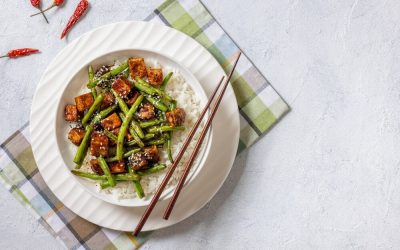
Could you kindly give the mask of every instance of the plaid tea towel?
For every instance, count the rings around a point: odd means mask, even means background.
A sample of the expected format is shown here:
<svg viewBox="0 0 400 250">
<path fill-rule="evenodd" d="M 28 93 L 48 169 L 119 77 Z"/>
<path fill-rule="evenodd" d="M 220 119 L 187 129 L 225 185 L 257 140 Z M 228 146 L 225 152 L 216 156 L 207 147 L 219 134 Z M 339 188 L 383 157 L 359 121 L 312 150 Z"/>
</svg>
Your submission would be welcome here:
<svg viewBox="0 0 400 250">
<path fill-rule="evenodd" d="M 63 205 L 52 193 L 42 179 L 34 160 L 30 144 L 28 123 L 16 132 L 0 146 L 0 180 L 7 189 L 29 209 L 44 227 L 66 247 L 70 249 L 84 249 L 89 248 L 104 249 L 134 249 L 139 247 L 148 237 L 151 233 L 147 232 L 141 233 L 139 237 L 134 237 L 131 233 L 115 231 L 97 226 L 79 217 Z M 239 148 L 238 153 L 251 145 L 271 128 L 289 110 L 288 106 L 245 55 L 242 55 L 233 78 L 232 83 L 235 92 L 239 107 L 241 126 Z M 156 9 L 146 20 L 152 22 L 160 22 L 179 30 L 194 38 L 212 53 L 227 72 L 231 66 L 230 60 L 239 48 L 224 31 L 207 10 L 198 0 L 186 0 L 180 1 L 168 0 Z"/>
</svg>

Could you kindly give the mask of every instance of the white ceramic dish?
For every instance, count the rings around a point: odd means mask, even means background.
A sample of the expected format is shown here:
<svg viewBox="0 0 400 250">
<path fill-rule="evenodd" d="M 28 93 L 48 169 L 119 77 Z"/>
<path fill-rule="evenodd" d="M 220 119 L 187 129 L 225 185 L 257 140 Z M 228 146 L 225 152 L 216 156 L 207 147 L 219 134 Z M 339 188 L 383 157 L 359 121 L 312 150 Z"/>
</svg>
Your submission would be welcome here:
<svg viewBox="0 0 400 250">
<path fill-rule="evenodd" d="M 194 40 L 180 32 L 162 25 L 144 22 L 122 22 L 101 27 L 85 34 L 65 47 L 50 64 L 44 73 L 37 88 L 32 105 L 30 126 L 33 152 L 40 172 L 49 187 L 57 197 L 62 202 L 75 213 L 91 222 L 107 228 L 126 231 L 133 230 L 144 211 L 144 207 L 127 207 L 115 205 L 98 198 L 81 185 L 79 181 L 69 171 L 57 146 L 57 136 L 65 137 L 65 133 L 58 136 L 56 126 L 59 104 L 63 95 L 63 91 L 76 71 L 95 59 L 112 51 L 133 49 L 140 50 L 146 50 L 172 58 L 174 62 L 188 69 L 200 83 L 208 96 L 224 72 L 212 55 Z M 182 192 L 171 216 L 168 221 L 162 219 L 162 213 L 167 201 L 160 201 L 147 222 L 143 230 L 152 230 L 172 225 L 186 218 L 196 212 L 212 198 L 221 186 L 229 172 L 236 154 L 240 129 L 237 105 L 233 90 L 229 85 L 213 123 L 212 139 L 209 144 L 209 154 L 204 160 L 203 167 Z"/>
<path fill-rule="evenodd" d="M 120 50 L 107 53 L 89 62 L 83 64 L 71 77 L 64 89 L 61 98 L 59 99 L 55 123 L 55 128 L 58 150 L 66 166 L 70 169 L 74 169 L 75 165 L 72 161 L 76 151 L 76 147 L 67 139 L 67 134 L 70 128 L 70 124 L 64 120 L 63 114 L 65 105 L 74 103 L 74 97 L 78 95 L 84 85 L 88 80 L 87 71 L 88 65 L 92 65 L 95 69 L 103 65 L 112 65 L 116 59 L 125 59 L 131 57 L 143 57 L 147 61 L 157 61 L 165 69 L 178 70 L 197 95 L 200 100 L 200 106 L 204 107 L 208 99 L 201 85 L 190 71 L 166 56 L 148 50 L 138 49 L 128 49 L 126 50 Z M 135 207 L 148 205 L 150 203 L 152 196 L 148 195 L 142 199 L 137 198 L 125 199 L 119 199 L 112 195 L 104 192 L 98 192 L 98 187 L 95 183 L 83 178 L 75 177 L 78 181 L 85 189 L 98 198 L 116 205 Z M 205 145 L 198 156 L 199 161 L 193 165 L 185 185 L 191 182 L 201 170 L 207 156 L 210 144 L 209 143 L 210 133 L 208 133 L 203 145 Z M 160 199 L 164 200 L 172 196 L 174 188 L 170 185 L 163 193 Z M 182 108 L 186 108 L 184 104 L 180 104 Z M 85 92 L 90 92 L 87 88 Z"/>
</svg>

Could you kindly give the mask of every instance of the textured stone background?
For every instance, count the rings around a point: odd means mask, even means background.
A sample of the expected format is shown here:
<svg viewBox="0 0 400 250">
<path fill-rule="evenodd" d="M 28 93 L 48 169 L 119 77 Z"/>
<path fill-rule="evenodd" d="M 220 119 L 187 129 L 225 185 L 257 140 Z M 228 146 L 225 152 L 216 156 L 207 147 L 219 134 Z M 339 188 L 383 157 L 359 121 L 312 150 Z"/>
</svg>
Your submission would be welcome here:
<svg viewBox="0 0 400 250">
<path fill-rule="evenodd" d="M 143 249 L 163 248 L 168 249 L 242 249 L 279 248 L 298 249 L 321 248 L 400 249 L 400 167 L 399 153 L 400 117 L 400 63 L 397 57 L 400 53 L 400 2 L 395 0 L 330 0 L 326 1 L 266 0 L 251 1 L 227 0 L 214 1 L 206 0 L 205 4 L 291 106 L 292 110 L 281 123 L 249 150 L 238 158 L 228 179 L 216 196 L 205 208 L 180 224 L 154 233 Z M 1 120 L 0 141 L 4 139 L 27 121 L 35 86 L 48 63 L 66 45 L 57 38 L 78 0 L 69 1 L 65 7 L 49 12 L 50 25 L 46 25 L 40 17 L 32 19 L 27 16 L 34 11 L 27 1 L 2 1 L 0 9 L 0 51 L 6 51 L 10 48 L 28 46 L 42 48 L 43 54 L 16 60 L 0 60 L 1 81 L 0 104 Z M 0 249 L 57 249 L 61 247 L 5 189 L 0 187 Z M 97 1 L 91 1 L 92 7 L 87 16 L 70 33 L 70 39 L 101 25 L 122 20 L 141 20 L 158 4 L 159 0 L 144 1 L 136 0 Z"/>
</svg>

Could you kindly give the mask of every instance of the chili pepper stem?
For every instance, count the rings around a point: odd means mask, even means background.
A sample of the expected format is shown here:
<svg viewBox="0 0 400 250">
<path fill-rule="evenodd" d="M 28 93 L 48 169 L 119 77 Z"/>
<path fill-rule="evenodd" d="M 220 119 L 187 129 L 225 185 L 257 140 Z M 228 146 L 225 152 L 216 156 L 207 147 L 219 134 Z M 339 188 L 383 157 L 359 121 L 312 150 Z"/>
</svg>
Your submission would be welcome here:
<svg viewBox="0 0 400 250">
<path fill-rule="evenodd" d="M 2 55 L 4 56 L 0 56 L 0 58 L 4 58 L 9 56 L 7 55 Z"/>
<path fill-rule="evenodd" d="M 30 15 L 30 17 L 32 17 L 43 13 L 47 11 L 56 6 L 57 5 L 53 4 L 51 6 L 45 9 L 40 11 L 40 12 Z"/>
<path fill-rule="evenodd" d="M 43 12 L 41 8 L 39 7 L 37 8 L 41 11 L 40 12 L 43 16 L 46 22 L 49 24 L 49 22 L 46 16 Z"/>
</svg>

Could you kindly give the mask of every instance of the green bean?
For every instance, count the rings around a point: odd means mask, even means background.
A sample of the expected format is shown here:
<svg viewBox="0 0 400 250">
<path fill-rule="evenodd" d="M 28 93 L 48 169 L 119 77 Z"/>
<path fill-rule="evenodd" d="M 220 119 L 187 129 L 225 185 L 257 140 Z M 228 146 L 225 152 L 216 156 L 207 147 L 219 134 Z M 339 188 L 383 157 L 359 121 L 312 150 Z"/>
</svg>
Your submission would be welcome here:
<svg viewBox="0 0 400 250">
<path fill-rule="evenodd" d="M 144 197 L 144 193 L 141 185 L 139 180 L 135 181 L 136 180 L 133 180 L 134 188 L 137 193 L 139 198 L 143 198 Z M 103 180 L 100 184 L 101 189 L 105 189 L 111 187 L 110 183 L 106 180 Z M 118 181 L 116 182 L 120 182 L 122 181 Z"/>
<path fill-rule="evenodd" d="M 171 111 L 175 109 L 176 109 L 177 105 L 177 102 L 174 100 L 170 102 L 169 109 Z"/>
<path fill-rule="evenodd" d="M 129 109 L 127 105 L 123 99 L 112 89 L 111 90 L 111 91 L 115 97 L 120 108 L 123 113 L 126 114 L 129 112 Z"/>
<path fill-rule="evenodd" d="M 122 73 L 123 74 L 125 78 L 129 78 L 129 68 L 125 69 Z"/>
<path fill-rule="evenodd" d="M 93 118 L 91 123 L 93 124 L 99 121 L 107 116 L 117 108 L 117 107 L 116 103 L 115 105 L 109 107 L 101 111 Z"/>
<path fill-rule="evenodd" d="M 119 74 L 123 71 L 127 69 L 128 67 L 128 62 L 125 62 L 110 71 L 101 76 L 97 79 L 96 79 L 92 82 L 88 82 L 87 84 L 88 88 L 92 88 L 96 86 L 101 80 L 105 80 L 111 78 L 109 77 L 115 76 Z"/>
<path fill-rule="evenodd" d="M 128 173 L 126 174 L 118 174 L 114 175 L 116 180 L 119 181 L 125 181 L 140 180 L 140 176 L 134 173 Z"/>
<path fill-rule="evenodd" d="M 142 130 L 134 119 L 133 117 L 130 125 L 129 130 L 129 131 L 134 138 L 134 139 L 137 143 L 139 146 L 143 147 L 144 145 L 141 139 L 145 138 L 144 137 L 144 134 Z M 119 115 L 122 121 L 126 120 L 125 119 L 125 115 L 123 113 L 119 113 Z"/>
<path fill-rule="evenodd" d="M 160 99 L 153 98 L 152 96 L 147 95 L 145 96 L 146 100 L 147 100 L 154 106 L 158 109 L 165 112 L 166 110 L 167 112 L 168 108 Z"/>
<path fill-rule="evenodd" d="M 171 163 L 174 163 L 172 149 L 172 132 L 173 134 L 172 130 L 170 133 L 169 131 L 170 137 L 171 138 L 168 138 L 166 142 L 167 152 L 168 158 Z"/>
<path fill-rule="evenodd" d="M 93 97 L 95 99 L 97 96 L 97 91 L 95 87 L 94 87 L 90 89 Z"/>
<path fill-rule="evenodd" d="M 147 128 L 152 126 L 157 125 L 164 122 L 164 120 L 159 119 L 155 119 L 153 120 L 141 122 L 139 122 L 139 126 L 142 128 Z"/>
<path fill-rule="evenodd" d="M 127 61 L 123 63 L 118 66 L 107 73 L 105 74 L 109 74 L 111 75 L 107 77 L 114 76 L 115 76 L 119 74 L 123 71 L 127 69 L 128 67 L 128 63 Z"/>
<path fill-rule="evenodd" d="M 169 134 L 169 138 L 167 138 L 166 146 L 167 148 L 167 153 L 169 161 L 172 163 L 174 162 L 173 158 L 172 147 L 172 143 L 173 131 L 170 131 Z M 171 111 L 175 109 L 176 109 L 177 103 L 174 99 L 170 104 L 170 107 L 169 107 Z"/>
<path fill-rule="evenodd" d="M 88 147 L 90 138 L 93 131 L 93 126 L 89 125 L 87 126 L 86 127 L 86 131 L 81 143 L 78 148 L 74 158 L 72 162 L 76 163 L 78 168 L 80 168 L 86 154 Z"/>
<path fill-rule="evenodd" d="M 131 150 L 125 153 L 124 153 L 123 157 L 126 158 L 132 155 L 133 154 L 134 154 L 140 151 L 142 149 L 138 148 L 135 148 Z"/>
<path fill-rule="evenodd" d="M 136 181 L 133 181 L 133 184 L 135 191 L 137 195 L 140 199 L 144 197 L 144 192 L 142 187 L 140 183 L 140 180 Z M 130 165 L 128 168 L 129 173 L 131 173 L 135 174 L 135 172 Z"/>
<path fill-rule="evenodd" d="M 92 173 L 84 172 L 75 170 L 71 170 L 71 173 L 77 176 L 86 178 L 94 180 L 107 180 L 107 176 L 103 175 L 102 176 Z M 113 175 L 115 181 L 127 181 L 140 180 L 140 176 L 137 174 L 129 173 L 125 173 L 127 174 L 119 174 Z"/>
<path fill-rule="evenodd" d="M 164 164 L 154 164 L 151 168 L 135 172 L 139 175 L 142 176 L 143 176 L 156 173 L 165 169 L 166 167 L 166 165 Z"/>
<path fill-rule="evenodd" d="M 90 108 L 84 116 L 82 120 L 82 125 L 85 126 L 86 124 L 90 119 L 96 109 L 100 106 L 102 101 L 105 95 L 101 94 L 100 95 L 99 94 Z"/>
<path fill-rule="evenodd" d="M 93 173 L 85 172 L 75 170 L 71 170 L 71 173 L 77 176 L 86 178 L 94 180 L 106 180 L 106 176 L 103 175 L 103 176 L 98 175 Z"/>
<path fill-rule="evenodd" d="M 106 162 L 102 156 L 101 156 L 97 158 L 100 166 L 103 171 L 105 176 L 107 177 L 107 181 L 109 182 L 111 186 L 115 186 L 116 185 L 115 180 L 112 174 L 111 173 L 109 168 Z"/>
<path fill-rule="evenodd" d="M 161 83 L 160 89 L 163 91 L 165 91 L 167 85 L 169 81 L 173 74 L 173 72 L 169 72 L 163 80 L 162 85 Z"/>
<path fill-rule="evenodd" d="M 145 140 L 149 140 L 155 137 L 155 134 L 154 134 L 148 133 L 150 134 L 145 134 L 143 139 Z M 128 146 L 138 145 L 136 144 L 138 143 L 134 140 L 133 140 L 131 141 L 130 141 L 126 143 L 124 143 Z"/>
<path fill-rule="evenodd" d="M 171 127 L 167 125 L 164 126 L 154 127 L 149 128 L 148 131 L 150 133 L 161 133 L 165 132 L 172 131 L 184 130 L 185 128 L 186 127 L 182 126 Z"/>
<path fill-rule="evenodd" d="M 92 65 L 90 65 L 88 71 L 89 84 L 91 84 L 94 80 L 94 71 Z M 94 99 L 96 99 L 97 95 L 96 87 L 91 87 L 93 88 L 90 88 Z"/>
<path fill-rule="evenodd" d="M 100 187 L 101 189 L 105 189 L 111 187 L 111 184 L 106 180 L 105 180 L 100 183 Z"/>
<path fill-rule="evenodd" d="M 112 157 L 110 157 L 105 159 L 105 160 L 107 163 L 112 162 L 118 161 L 118 158 L 117 160 L 116 156 Z"/>
<path fill-rule="evenodd" d="M 110 139 L 115 142 L 117 142 L 117 136 L 115 135 L 111 132 L 106 129 L 103 130 L 105 131 L 103 131 L 106 136 Z"/>
<path fill-rule="evenodd" d="M 150 95 L 152 95 L 156 94 L 160 96 L 165 100 L 168 102 L 172 101 L 173 99 L 172 97 L 168 95 L 163 91 L 159 89 L 152 86 L 143 80 L 139 77 L 136 77 L 135 81 L 136 80 L 134 84 L 136 88 Z"/>
<path fill-rule="evenodd" d="M 160 145 L 165 144 L 166 140 L 163 138 L 158 139 L 149 141 L 146 142 L 145 145 Z"/>
<path fill-rule="evenodd" d="M 123 156 L 123 152 L 124 140 L 126 132 L 133 117 L 133 115 L 137 109 L 139 105 L 143 99 L 143 97 L 144 96 L 140 95 L 139 96 L 129 110 L 120 128 L 120 130 L 118 136 L 117 147 L 116 158 L 119 160 L 121 160 Z"/>
<path fill-rule="evenodd" d="M 124 152 L 123 158 L 127 158 L 131 155 L 140 151 L 141 149 L 139 148 L 135 148 L 137 149 L 133 149 L 125 153 Z M 107 163 L 108 162 L 113 162 L 118 161 L 116 157 L 115 156 L 113 157 L 107 158 L 105 159 Z"/>
<path fill-rule="evenodd" d="M 144 137 L 144 133 L 143 131 L 139 125 L 139 123 L 134 119 L 133 118 L 131 122 L 131 126 L 135 131 L 137 135 L 138 135 L 140 139 L 143 139 Z"/>
<path fill-rule="evenodd" d="M 137 134 L 135 130 L 130 126 L 129 129 L 130 134 L 133 136 L 134 140 L 138 146 L 142 148 L 144 147 L 144 143 L 143 142 Z"/>
</svg>

